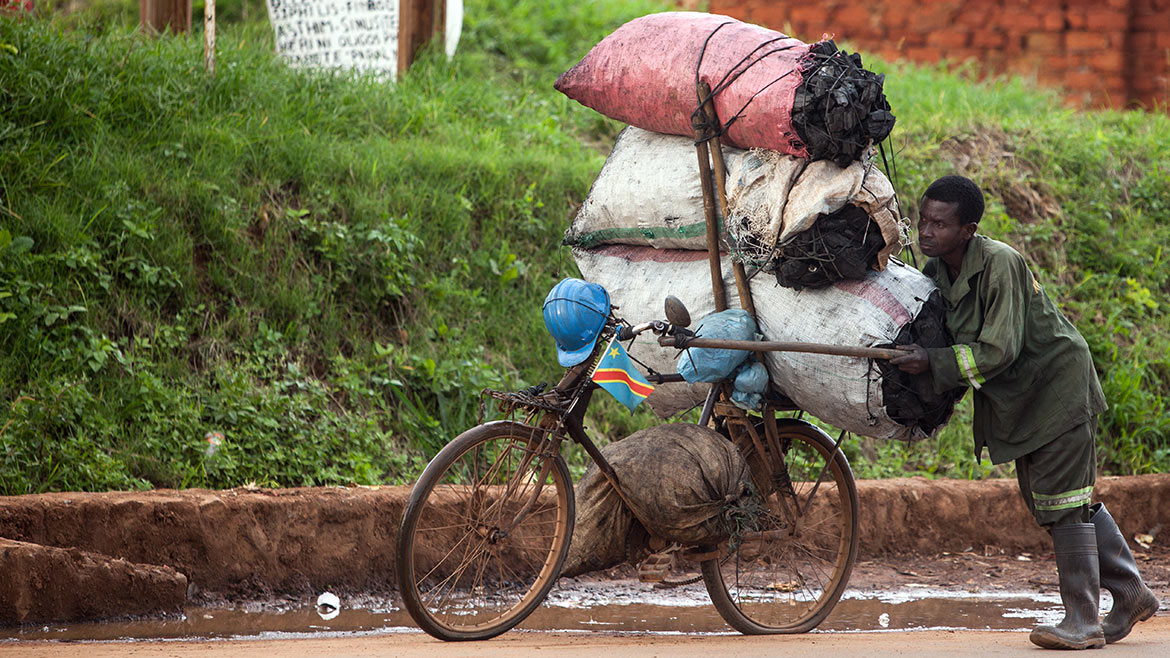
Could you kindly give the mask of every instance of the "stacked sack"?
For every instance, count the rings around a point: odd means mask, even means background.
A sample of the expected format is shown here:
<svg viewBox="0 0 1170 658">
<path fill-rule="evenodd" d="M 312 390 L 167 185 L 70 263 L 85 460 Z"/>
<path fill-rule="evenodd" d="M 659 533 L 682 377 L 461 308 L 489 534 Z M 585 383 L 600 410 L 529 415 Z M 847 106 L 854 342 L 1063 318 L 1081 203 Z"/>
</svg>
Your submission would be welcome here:
<svg viewBox="0 0 1170 658">
<path fill-rule="evenodd" d="M 862 278 L 869 269 L 883 270 L 906 237 L 906 225 L 899 215 L 892 185 L 872 162 L 855 161 L 845 168 L 828 161 L 811 161 L 764 149 L 744 150 L 727 147 L 722 149 L 727 169 L 727 217 L 722 218 L 729 248 L 739 260 L 774 274 L 781 285 L 794 288 L 825 286 L 842 278 Z M 644 245 L 659 248 L 706 250 L 706 224 L 701 185 L 693 139 L 651 132 L 632 126 L 624 129 L 564 238 L 566 245 L 588 249 L 604 244 Z"/>
<path fill-rule="evenodd" d="M 860 69 L 860 57 L 845 55 L 828 42 L 809 45 L 776 32 L 720 16 L 688 12 L 670 12 L 637 18 L 605 38 L 581 62 L 557 79 L 556 89 L 605 115 L 632 124 L 620 134 L 612 152 L 566 235 L 584 278 L 606 286 L 621 316 L 634 323 L 661 317 L 664 296 L 678 295 L 697 319 L 714 310 L 706 251 L 706 222 L 691 119 L 698 105 L 696 82 L 711 86 L 726 169 L 727 212 L 720 219 L 724 250 L 759 274 L 750 281 L 759 331 L 766 340 L 881 346 L 911 343 L 939 346 L 949 343 L 937 291 L 925 276 L 891 258 L 907 239 L 907 224 L 898 211 L 892 185 L 867 157 L 894 125 L 881 89 L 882 78 Z M 860 435 L 908 440 L 928 436 L 950 416 L 953 399 L 935 396 L 928 385 L 881 362 L 834 356 L 772 352 L 763 357 L 774 386 L 814 416 Z M 647 401 L 659 415 L 669 416 L 703 401 L 707 384 L 660 385 Z M 658 372 L 674 372 L 676 355 L 648 340 L 632 345 L 630 354 Z"/>
</svg>

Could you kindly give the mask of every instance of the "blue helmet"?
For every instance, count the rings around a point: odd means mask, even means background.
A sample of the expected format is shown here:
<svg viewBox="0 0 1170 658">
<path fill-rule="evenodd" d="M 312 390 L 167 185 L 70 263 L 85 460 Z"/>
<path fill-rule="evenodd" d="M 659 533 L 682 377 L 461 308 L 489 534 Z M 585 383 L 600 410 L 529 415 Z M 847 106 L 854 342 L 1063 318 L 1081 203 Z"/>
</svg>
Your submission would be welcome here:
<svg viewBox="0 0 1170 658">
<path fill-rule="evenodd" d="M 543 314 L 546 327 L 557 343 L 558 362 L 561 366 L 568 367 L 581 363 L 590 355 L 609 315 L 610 307 L 609 295 L 603 286 L 573 278 L 566 278 L 556 284 L 549 293 L 543 305 Z"/>
</svg>

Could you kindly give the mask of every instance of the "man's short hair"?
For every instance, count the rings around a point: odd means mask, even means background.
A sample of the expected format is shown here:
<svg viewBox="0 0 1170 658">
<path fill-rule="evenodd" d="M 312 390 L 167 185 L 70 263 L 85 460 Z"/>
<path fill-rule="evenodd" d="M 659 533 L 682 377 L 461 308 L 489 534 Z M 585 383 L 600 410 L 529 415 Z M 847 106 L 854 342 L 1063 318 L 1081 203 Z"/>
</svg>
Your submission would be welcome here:
<svg viewBox="0 0 1170 658">
<path fill-rule="evenodd" d="M 966 177 L 955 175 L 949 175 L 940 178 L 933 182 L 924 193 L 923 197 L 946 203 L 958 203 L 958 215 L 962 224 L 978 223 L 984 211 L 984 198 L 981 190 L 978 185 Z"/>
</svg>

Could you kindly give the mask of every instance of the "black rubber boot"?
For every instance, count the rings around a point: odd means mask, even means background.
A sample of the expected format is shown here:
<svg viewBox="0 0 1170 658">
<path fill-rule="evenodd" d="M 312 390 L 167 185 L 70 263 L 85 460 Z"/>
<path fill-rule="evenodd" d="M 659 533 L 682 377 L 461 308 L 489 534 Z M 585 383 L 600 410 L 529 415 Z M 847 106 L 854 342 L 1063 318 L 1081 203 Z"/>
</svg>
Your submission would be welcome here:
<svg viewBox="0 0 1170 658">
<path fill-rule="evenodd" d="M 1030 639 L 1035 645 L 1051 649 L 1072 649 L 1101 648 L 1106 644 L 1098 614 L 1098 608 L 1100 587 L 1095 529 L 1092 523 L 1073 523 L 1053 527 L 1052 533 L 1059 578 L 1059 590 L 1065 610 L 1065 618 L 1056 626 L 1039 626 L 1031 632 Z"/>
<path fill-rule="evenodd" d="M 1102 627 L 1106 643 L 1114 643 L 1126 637 L 1136 623 L 1146 620 L 1153 616 L 1159 608 L 1159 603 L 1153 592 L 1143 582 L 1132 554 L 1123 535 L 1102 502 L 1091 506 L 1091 522 L 1095 528 L 1100 570 L 1100 585 L 1109 591 L 1113 598 L 1113 607 L 1103 620 Z"/>
</svg>

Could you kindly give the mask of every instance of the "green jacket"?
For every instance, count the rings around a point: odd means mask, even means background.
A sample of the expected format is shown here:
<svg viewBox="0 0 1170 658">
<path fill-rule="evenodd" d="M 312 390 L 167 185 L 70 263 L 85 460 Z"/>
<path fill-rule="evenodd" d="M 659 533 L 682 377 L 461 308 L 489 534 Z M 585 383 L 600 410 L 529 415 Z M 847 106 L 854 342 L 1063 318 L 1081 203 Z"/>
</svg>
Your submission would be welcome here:
<svg viewBox="0 0 1170 658">
<path fill-rule="evenodd" d="M 978 459 L 985 445 L 994 464 L 1020 458 L 1107 408 L 1086 342 L 1046 294 L 1019 253 L 1007 244 L 976 234 L 969 242 L 957 280 L 951 282 L 948 268 L 936 258 L 929 259 L 922 271 L 934 280 L 947 303 L 946 324 L 956 342 L 953 347 L 928 349 L 933 385 L 937 393 L 969 385 L 974 391 L 974 422 L 975 454 Z"/>
</svg>

